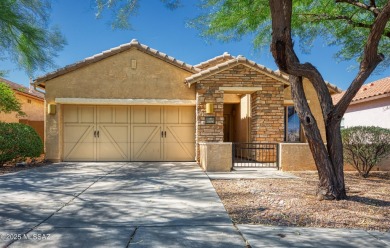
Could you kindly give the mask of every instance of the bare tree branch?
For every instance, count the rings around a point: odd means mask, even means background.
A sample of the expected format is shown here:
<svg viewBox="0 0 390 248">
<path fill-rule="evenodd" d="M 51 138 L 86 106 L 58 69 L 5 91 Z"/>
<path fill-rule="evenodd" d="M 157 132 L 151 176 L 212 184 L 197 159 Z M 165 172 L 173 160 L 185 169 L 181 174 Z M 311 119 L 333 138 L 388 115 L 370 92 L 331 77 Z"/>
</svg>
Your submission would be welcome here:
<svg viewBox="0 0 390 248">
<path fill-rule="evenodd" d="M 370 1 L 371 3 L 371 5 L 368 5 L 355 0 L 337 0 L 334 2 L 339 3 L 345 3 L 356 6 L 362 9 L 370 11 L 374 14 L 375 18 L 381 11 L 376 7 L 375 2 L 376 1 Z M 372 5 L 372 2 L 374 2 L 374 5 Z"/>
<path fill-rule="evenodd" d="M 370 29 L 372 28 L 372 24 L 368 24 L 360 22 L 355 21 L 352 16 L 341 15 L 337 16 L 333 16 L 326 14 L 300 14 L 298 15 L 305 16 L 309 16 L 314 17 L 309 20 L 314 21 L 326 21 L 343 20 L 345 21 L 352 26 L 355 27 Z M 390 38 L 390 31 L 388 31 L 384 30 L 383 35 L 389 38 Z"/>
<path fill-rule="evenodd" d="M 370 0 L 370 6 L 375 7 L 376 9 L 376 4 L 375 0 Z"/>
<path fill-rule="evenodd" d="M 308 78 L 313 85 L 316 91 L 321 107 L 325 123 L 329 115 L 333 111 L 333 106 L 330 94 L 324 79 L 318 70 L 312 64 L 308 63 L 301 64 L 294 51 L 291 36 L 291 13 L 284 13 L 282 14 L 276 14 L 272 16 L 273 32 L 271 49 L 274 57 L 280 69 L 288 74 Z M 272 14 L 272 1 L 270 1 L 271 11 Z M 275 10 L 275 13 L 280 13 L 280 10 Z M 288 37 L 283 37 L 284 34 Z"/>
<path fill-rule="evenodd" d="M 384 59 L 384 54 L 378 54 L 378 45 L 383 33 L 387 23 L 390 19 L 390 1 L 384 7 L 375 20 L 373 24 L 365 46 L 362 62 L 361 62 L 359 71 L 357 75 L 344 95 L 335 107 L 333 114 L 333 118 L 329 119 L 340 119 L 345 112 L 349 104 L 358 91 L 365 81 L 374 70 L 379 63 Z"/>
</svg>

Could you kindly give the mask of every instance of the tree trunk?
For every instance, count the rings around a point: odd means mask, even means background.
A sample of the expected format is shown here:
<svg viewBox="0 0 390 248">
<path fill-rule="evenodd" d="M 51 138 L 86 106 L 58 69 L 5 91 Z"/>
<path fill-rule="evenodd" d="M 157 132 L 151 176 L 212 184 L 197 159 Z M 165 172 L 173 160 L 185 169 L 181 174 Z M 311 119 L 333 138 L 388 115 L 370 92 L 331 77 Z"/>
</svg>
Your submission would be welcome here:
<svg viewBox="0 0 390 248">
<path fill-rule="evenodd" d="M 291 91 L 294 104 L 304 130 L 311 151 L 315 162 L 319 177 L 319 180 L 317 192 L 317 196 L 319 200 L 345 199 L 346 197 L 343 170 L 343 163 L 339 164 L 339 170 L 334 165 L 333 161 L 329 154 L 329 153 L 322 139 L 316 120 L 312 114 L 305 95 L 302 81 L 302 77 L 290 76 Z M 341 162 L 342 160 L 342 147 L 337 154 L 335 153 L 336 157 L 341 155 Z M 338 132 L 334 132 L 337 137 L 338 134 L 340 138 L 339 140 L 341 145 L 341 134 L 339 129 Z M 335 145 L 331 147 L 338 147 Z"/>
<path fill-rule="evenodd" d="M 341 137 L 340 122 L 349 104 L 357 92 L 368 77 L 383 59 L 383 55 L 378 53 L 378 45 L 386 25 L 390 18 L 390 2 L 387 3 L 376 17 L 367 39 L 359 72 L 342 98 L 336 106 L 333 105 L 331 97 L 326 84 L 318 70 L 314 66 L 309 63 L 301 64 L 295 53 L 291 36 L 292 0 L 270 0 L 270 4 L 272 23 L 272 36 L 271 51 L 276 63 L 281 71 L 290 75 L 290 80 L 292 96 L 293 101 L 304 130 L 311 151 L 318 171 L 319 181 L 317 195 L 319 199 L 346 199 L 346 194 L 343 167 L 343 149 Z M 326 134 L 326 147 L 323 141 L 315 119 L 310 110 L 304 91 L 302 81 L 302 77 L 308 78 L 315 88 L 320 104 L 322 111 Z"/>
</svg>

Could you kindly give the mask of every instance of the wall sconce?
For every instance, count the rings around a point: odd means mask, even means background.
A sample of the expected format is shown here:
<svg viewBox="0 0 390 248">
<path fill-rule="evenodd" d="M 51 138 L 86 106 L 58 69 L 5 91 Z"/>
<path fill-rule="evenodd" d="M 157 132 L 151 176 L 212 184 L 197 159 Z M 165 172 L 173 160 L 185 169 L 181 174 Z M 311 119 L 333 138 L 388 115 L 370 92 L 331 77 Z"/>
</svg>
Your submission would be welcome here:
<svg viewBox="0 0 390 248">
<path fill-rule="evenodd" d="M 214 113 L 214 104 L 212 103 L 206 103 L 206 112 L 207 114 L 211 114 Z"/>
<path fill-rule="evenodd" d="M 53 115 L 57 114 L 56 113 L 56 105 L 54 104 L 48 104 L 47 106 L 47 110 L 48 114 Z"/>
</svg>

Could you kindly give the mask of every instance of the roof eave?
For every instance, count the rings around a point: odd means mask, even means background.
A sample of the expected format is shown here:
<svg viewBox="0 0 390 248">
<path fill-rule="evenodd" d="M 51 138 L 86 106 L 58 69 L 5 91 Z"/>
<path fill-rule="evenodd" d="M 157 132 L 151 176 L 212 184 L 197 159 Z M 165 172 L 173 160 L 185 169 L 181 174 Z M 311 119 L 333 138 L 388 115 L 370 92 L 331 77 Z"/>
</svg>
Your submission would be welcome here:
<svg viewBox="0 0 390 248">
<path fill-rule="evenodd" d="M 203 71 L 199 72 L 198 75 L 193 75 L 185 79 L 185 83 L 190 87 L 195 83 L 196 83 L 211 76 L 215 75 L 225 70 L 241 64 L 251 68 L 272 78 L 278 81 L 284 82 L 285 87 L 290 85 L 287 77 L 279 73 L 278 74 L 271 70 L 252 61 L 250 61 L 244 58 L 239 56 L 238 58 L 234 58 L 228 61 L 222 63 Z"/>
<path fill-rule="evenodd" d="M 200 70 L 191 65 L 185 63 L 181 61 L 169 56 L 166 54 L 154 49 L 140 43 L 136 40 L 133 40 L 129 43 L 122 45 L 92 56 L 80 61 L 70 65 L 64 67 L 57 70 L 53 72 L 37 78 L 33 81 L 35 86 L 44 89 L 45 87 L 44 83 L 47 81 L 78 69 L 100 61 L 120 53 L 126 51 L 133 49 L 137 49 L 138 50 L 177 67 L 192 73 L 198 73 Z"/>
<path fill-rule="evenodd" d="M 390 92 L 387 92 L 385 93 L 373 96 L 371 96 L 355 100 L 351 101 L 350 105 L 359 104 L 365 102 L 376 100 L 388 97 L 390 97 Z"/>
</svg>

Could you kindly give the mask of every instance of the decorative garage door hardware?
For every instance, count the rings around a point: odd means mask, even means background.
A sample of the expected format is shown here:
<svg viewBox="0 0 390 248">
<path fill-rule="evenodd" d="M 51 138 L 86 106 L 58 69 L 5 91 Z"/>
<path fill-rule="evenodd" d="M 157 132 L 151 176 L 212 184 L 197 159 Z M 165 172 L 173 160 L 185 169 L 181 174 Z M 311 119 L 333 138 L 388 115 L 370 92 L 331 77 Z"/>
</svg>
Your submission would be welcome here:
<svg viewBox="0 0 390 248">
<path fill-rule="evenodd" d="M 98 131 L 94 131 L 94 136 L 95 138 L 99 138 L 100 132 Z"/>
<path fill-rule="evenodd" d="M 195 157 L 195 107 L 191 106 L 101 106 L 76 105 L 63 105 L 64 129 L 63 160 L 68 161 L 193 161 Z"/>
</svg>

